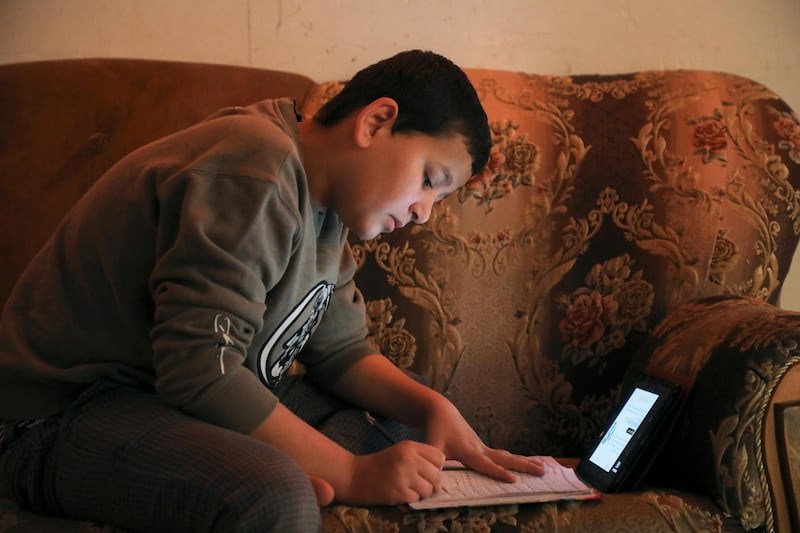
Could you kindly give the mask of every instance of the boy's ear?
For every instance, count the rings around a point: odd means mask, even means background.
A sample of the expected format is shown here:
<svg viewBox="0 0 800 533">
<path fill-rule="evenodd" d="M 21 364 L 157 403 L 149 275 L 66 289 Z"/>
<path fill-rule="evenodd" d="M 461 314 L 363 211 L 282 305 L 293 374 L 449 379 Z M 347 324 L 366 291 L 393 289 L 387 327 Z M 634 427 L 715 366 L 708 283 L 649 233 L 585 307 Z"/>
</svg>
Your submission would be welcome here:
<svg viewBox="0 0 800 533">
<path fill-rule="evenodd" d="M 354 132 L 356 145 L 362 148 L 368 147 L 379 131 L 386 128 L 390 130 L 398 115 L 399 107 L 397 103 L 394 99 L 386 97 L 382 97 L 373 101 L 360 110 L 356 118 L 355 130 Z"/>
</svg>

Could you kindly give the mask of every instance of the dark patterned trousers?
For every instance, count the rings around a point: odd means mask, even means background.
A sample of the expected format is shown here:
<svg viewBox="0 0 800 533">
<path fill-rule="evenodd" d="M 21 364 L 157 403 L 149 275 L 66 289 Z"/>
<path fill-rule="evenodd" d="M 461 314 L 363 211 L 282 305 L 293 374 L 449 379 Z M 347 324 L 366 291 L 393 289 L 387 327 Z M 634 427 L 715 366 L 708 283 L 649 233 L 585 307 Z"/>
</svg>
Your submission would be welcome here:
<svg viewBox="0 0 800 533">
<path fill-rule="evenodd" d="M 21 507 L 43 514 L 98 521 L 141 532 L 314 532 L 320 529 L 320 515 L 312 485 L 300 467 L 283 452 L 247 436 L 200 421 L 160 402 L 153 393 L 103 380 L 92 386 L 63 414 L 33 426 L 15 438 L 0 457 L 0 482 Z M 275 390 L 283 403 L 307 422 L 355 453 L 369 453 L 390 445 L 388 439 L 367 423 L 363 411 L 344 405 L 298 377 L 288 377 Z M 419 438 L 400 424 L 382 421 L 396 439 Z"/>
</svg>

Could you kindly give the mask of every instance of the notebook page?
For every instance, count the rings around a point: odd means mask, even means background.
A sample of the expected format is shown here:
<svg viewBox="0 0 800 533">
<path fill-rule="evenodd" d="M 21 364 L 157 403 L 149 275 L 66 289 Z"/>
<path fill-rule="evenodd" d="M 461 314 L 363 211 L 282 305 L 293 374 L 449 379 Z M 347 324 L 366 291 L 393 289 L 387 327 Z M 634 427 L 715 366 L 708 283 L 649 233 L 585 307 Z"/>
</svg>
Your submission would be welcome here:
<svg viewBox="0 0 800 533">
<path fill-rule="evenodd" d="M 568 498 L 595 498 L 600 495 L 580 480 L 572 469 L 561 465 L 551 457 L 544 457 L 545 472 L 543 476 L 538 476 L 515 472 L 518 480 L 514 483 L 506 483 L 467 469 L 446 469 L 443 473 L 441 492 L 423 500 L 410 504 L 413 509 L 424 509 L 446 507 L 503 504 L 558 500 Z"/>
</svg>

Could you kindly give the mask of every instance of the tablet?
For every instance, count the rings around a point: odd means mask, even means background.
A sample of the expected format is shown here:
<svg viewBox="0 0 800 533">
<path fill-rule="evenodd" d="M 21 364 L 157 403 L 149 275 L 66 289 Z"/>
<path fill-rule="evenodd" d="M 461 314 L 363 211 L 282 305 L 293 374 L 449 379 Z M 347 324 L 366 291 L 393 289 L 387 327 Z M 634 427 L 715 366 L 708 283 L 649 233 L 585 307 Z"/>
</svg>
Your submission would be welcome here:
<svg viewBox="0 0 800 533">
<path fill-rule="evenodd" d="M 626 481 L 639 464 L 647 464 L 648 446 L 666 421 L 677 403 L 681 392 L 681 385 L 655 376 L 643 374 L 636 381 L 612 415 L 607 425 L 596 441 L 579 463 L 576 472 L 584 481 L 602 492 L 614 492 L 623 489 Z"/>
</svg>

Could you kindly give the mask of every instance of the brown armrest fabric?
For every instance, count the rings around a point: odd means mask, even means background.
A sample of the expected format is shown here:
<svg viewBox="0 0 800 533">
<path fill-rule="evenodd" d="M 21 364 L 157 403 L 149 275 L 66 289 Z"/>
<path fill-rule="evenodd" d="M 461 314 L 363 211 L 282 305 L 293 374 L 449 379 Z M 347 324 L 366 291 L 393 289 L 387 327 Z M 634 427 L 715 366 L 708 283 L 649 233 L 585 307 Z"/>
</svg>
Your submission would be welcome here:
<svg viewBox="0 0 800 533">
<path fill-rule="evenodd" d="M 800 313 L 783 310 L 756 299 L 737 297 L 714 297 L 686 305 L 674 312 L 658 327 L 639 353 L 627 379 L 645 367 L 654 366 L 674 374 L 695 377 L 695 383 L 685 408 L 650 472 L 649 482 L 708 494 L 725 511 L 739 517 L 745 530 L 761 526 L 773 527 L 775 520 L 774 480 L 766 466 L 764 434 L 770 401 L 781 380 L 800 360 L 795 348 L 800 342 Z M 796 475 L 799 425 L 796 411 L 784 412 L 784 430 L 787 442 L 794 438 L 793 448 Z M 798 486 L 795 474 L 794 487 Z"/>
</svg>

